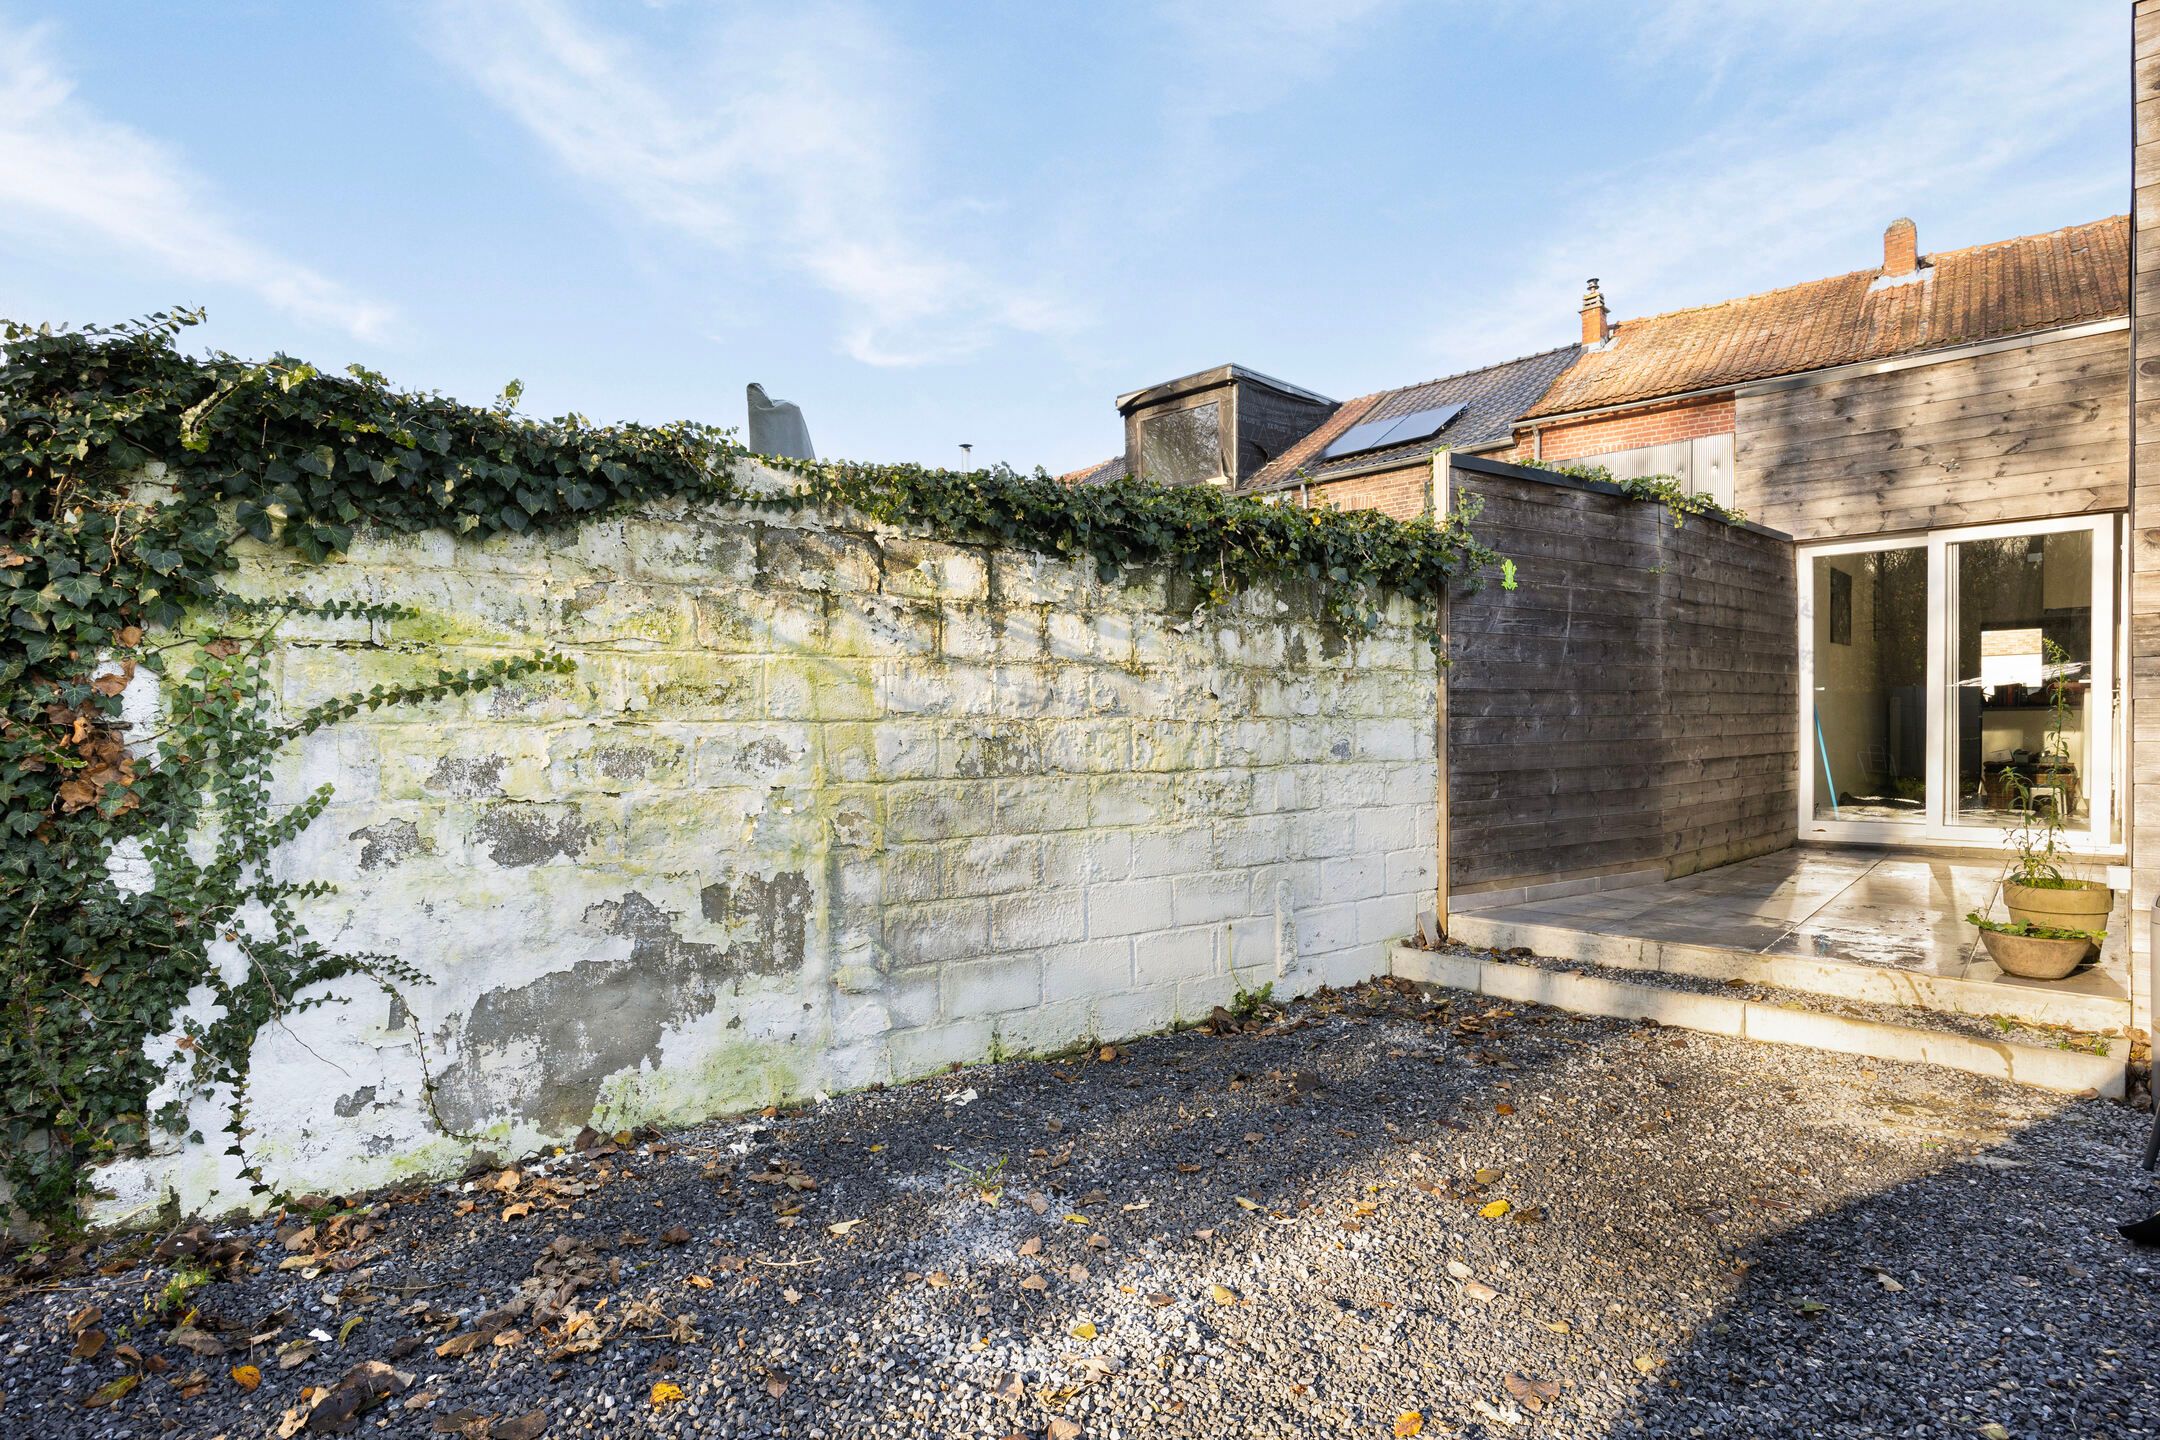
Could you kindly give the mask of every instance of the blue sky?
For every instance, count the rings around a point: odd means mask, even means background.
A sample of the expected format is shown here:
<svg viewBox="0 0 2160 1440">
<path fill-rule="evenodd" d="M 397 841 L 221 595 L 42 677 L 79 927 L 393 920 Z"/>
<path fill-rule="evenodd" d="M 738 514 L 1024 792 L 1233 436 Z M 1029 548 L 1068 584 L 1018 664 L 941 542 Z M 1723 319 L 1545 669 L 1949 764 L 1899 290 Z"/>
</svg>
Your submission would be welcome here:
<svg viewBox="0 0 2160 1440">
<path fill-rule="evenodd" d="M 182 303 L 209 307 L 202 345 L 380 368 L 402 383 L 485 401 L 516 376 L 529 412 L 741 424 L 745 381 L 803 404 L 821 454 L 952 463 L 967 440 L 977 459 L 1069 470 L 1119 447 L 1113 394 L 1232 359 L 1342 399 L 1567 342 L 1584 278 L 1595 273 L 1622 318 L 1872 265 L 1887 221 L 1912 214 L 1925 251 L 2005 238 L 2128 209 L 2129 8 L 2114 1 L 1692 0 L 1663 4 L 1243 0 L 1239 3 L 574 3 L 0 3 L 0 314 L 28 320 L 105 321 Z"/>
</svg>

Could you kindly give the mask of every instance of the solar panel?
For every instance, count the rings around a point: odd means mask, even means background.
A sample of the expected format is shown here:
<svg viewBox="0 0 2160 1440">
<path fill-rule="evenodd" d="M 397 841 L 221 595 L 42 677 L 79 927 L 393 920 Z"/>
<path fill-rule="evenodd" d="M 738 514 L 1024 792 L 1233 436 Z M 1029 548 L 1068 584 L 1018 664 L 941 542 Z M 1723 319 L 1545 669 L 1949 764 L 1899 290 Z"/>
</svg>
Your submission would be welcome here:
<svg viewBox="0 0 2160 1440">
<path fill-rule="evenodd" d="M 1462 413 L 1466 406 L 1462 402 L 1418 410 L 1405 415 L 1360 423 L 1346 431 L 1323 450 L 1320 459 L 1333 459 L 1427 439 L 1438 433 Z"/>
<path fill-rule="evenodd" d="M 1329 444 L 1322 453 L 1321 458 L 1328 459 L 1378 448 L 1384 436 L 1398 424 L 1401 417 L 1390 417 L 1384 420 L 1364 422 L 1353 426 Z"/>
</svg>

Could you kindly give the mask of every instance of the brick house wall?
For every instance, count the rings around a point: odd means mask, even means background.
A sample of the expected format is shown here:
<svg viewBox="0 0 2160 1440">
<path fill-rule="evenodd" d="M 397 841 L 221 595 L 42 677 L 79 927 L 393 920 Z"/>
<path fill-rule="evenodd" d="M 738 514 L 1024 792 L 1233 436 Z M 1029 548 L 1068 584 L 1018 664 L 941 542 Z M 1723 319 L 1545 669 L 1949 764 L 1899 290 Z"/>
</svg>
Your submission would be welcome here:
<svg viewBox="0 0 2160 1440">
<path fill-rule="evenodd" d="M 1432 469 L 1430 460 L 1421 458 L 1412 465 L 1314 485 L 1307 491 L 1307 504 L 1347 510 L 1370 509 L 1381 511 L 1397 519 L 1411 520 L 1431 513 Z"/>
<path fill-rule="evenodd" d="M 1583 457 L 1732 433 L 1735 427 L 1735 403 L 1731 393 L 1644 406 L 1573 421 L 1519 427 L 1513 449 L 1490 457 L 1517 463 L 1560 463 Z"/>
</svg>

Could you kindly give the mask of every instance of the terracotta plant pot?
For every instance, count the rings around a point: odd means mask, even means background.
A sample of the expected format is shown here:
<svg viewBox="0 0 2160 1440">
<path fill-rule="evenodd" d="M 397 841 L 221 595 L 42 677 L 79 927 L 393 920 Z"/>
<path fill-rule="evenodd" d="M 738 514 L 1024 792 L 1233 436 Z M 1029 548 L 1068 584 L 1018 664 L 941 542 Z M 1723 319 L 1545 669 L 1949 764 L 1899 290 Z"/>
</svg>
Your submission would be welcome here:
<svg viewBox="0 0 2160 1440">
<path fill-rule="evenodd" d="M 2093 949 L 2091 942 L 2081 939 L 2050 939 L 1981 931 L 1982 940 L 1991 958 L 2007 974 L 2024 978 L 2047 980 L 2064 978 L 2079 966 Z"/>
<path fill-rule="evenodd" d="M 2071 888 L 2050 888 L 2030 887 L 2006 881 L 2003 886 L 2004 901 L 2012 919 L 2037 926 L 2098 932 L 2106 929 L 2112 902 L 2112 892 L 2105 884 L 2091 881 L 2071 881 Z"/>
</svg>

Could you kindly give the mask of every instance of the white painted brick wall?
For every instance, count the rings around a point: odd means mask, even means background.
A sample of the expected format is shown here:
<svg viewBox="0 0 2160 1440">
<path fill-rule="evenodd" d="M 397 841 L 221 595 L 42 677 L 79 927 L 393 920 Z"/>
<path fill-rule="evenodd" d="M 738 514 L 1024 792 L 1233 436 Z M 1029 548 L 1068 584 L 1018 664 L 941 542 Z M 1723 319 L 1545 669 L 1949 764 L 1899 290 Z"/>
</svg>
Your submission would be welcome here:
<svg viewBox="0 0 2160 1440">
<path fill-rule="evenodd" d="M 491 693 L 365 716 L 312 737 L 280 766 L 282 797 L 330 782 L 336 799 L 281 867 L 340 887 L 307 910 L 314 935 L 335 946 L 393 954 L 430 976 L 400 1016 L 358 982 L 257 1048 L 253 1124 L 271 1178 L 297 1189 L 337 1190 L 462 1166 L 470 1150 L 426 1123 L 418 1037 L 450 1119 L 507 1158 L 596 1125 L 693 1118 L 1014 1052 L 1144 1032 L 1201 1016 L 1243 986 L 1274 982 L 1279 994 L 1378 975 L 1433 887 L 1433 661 L 1409 606 L 1389 606 L 1381 632 L 1342 645 L 1311 615 L 1263 589 L 1208 617 L 1171 610 L 1168 576 L 1142 571 L 1105 585 L 1086 566 L 800 515 L 674 504 L 553 541 L 363 536 L 344 560 L 315 567 L 243 542 L 236 590 L 395 600 L 424 612 L 411 623 L 299 625 L 277 663 L 286 707 L 453 665 L 548 649 L 571 657 L 574 674 L 536 676 Z M 190 1209 L 246 1198 L 215 1142 L 111 1167 L 112 1218 L 176 1192 Z"/>
</svg>

